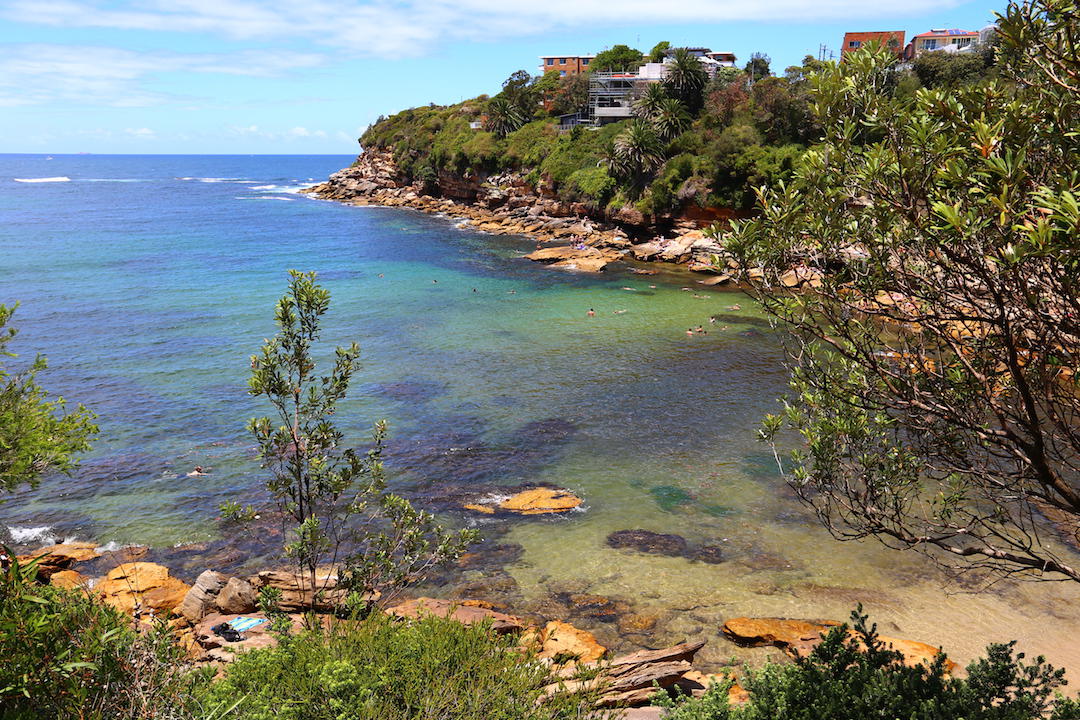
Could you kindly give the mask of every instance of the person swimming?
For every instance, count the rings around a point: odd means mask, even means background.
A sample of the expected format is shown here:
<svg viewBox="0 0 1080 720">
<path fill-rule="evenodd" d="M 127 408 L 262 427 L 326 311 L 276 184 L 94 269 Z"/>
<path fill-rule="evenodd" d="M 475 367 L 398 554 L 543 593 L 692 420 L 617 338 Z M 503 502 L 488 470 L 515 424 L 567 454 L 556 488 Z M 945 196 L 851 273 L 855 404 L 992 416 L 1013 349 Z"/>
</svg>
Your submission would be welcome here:
<svg viewBox="0 0 1080 720">
<path fill-rule="evenodd" d="M 595 311 L 592 307 L 587 312 L 587 317 L 592 317 L 596 315 Z"/>
<path fill-rule="evenodd" d="M 734 305 L 726 307 L 725 309 L 729 311 L 736 311 L 741 310 L 741 305 L 739 304 L 734 304 Z"/>
<path fill-rule="evenodd" d="M 186 475 L 189 477 L 202 476 L 207 474 L 208 469 L 204 469 L 201 465 L 196 465 L 193 470 Z"/>
<path fill-rule="evenodd" d="M 686 331 L 686 334 L 691 337 L 694 336 L 694 332 L 692 328 L 688 328 Z"/>
</svg>

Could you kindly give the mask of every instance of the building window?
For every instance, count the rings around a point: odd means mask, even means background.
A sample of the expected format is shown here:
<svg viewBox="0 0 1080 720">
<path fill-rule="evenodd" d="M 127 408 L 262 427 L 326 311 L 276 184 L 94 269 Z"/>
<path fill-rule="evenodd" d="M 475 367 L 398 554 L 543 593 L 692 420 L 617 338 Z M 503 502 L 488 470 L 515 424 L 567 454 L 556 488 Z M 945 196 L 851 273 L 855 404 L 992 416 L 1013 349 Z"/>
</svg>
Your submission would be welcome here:
<svg viewBox="0 0 1080 720">
<path fill-rule="evenodd" d="M 967 46 L 971 44 L 973 38 L 959 38 L 954 42 L 958 48 L 962 48 Z"/>
<path fill-rule="evenodd" d="M 849 48 L 859 48 L 861 45 L 861 41 L 854 40 L 849 42 Z"/>
<path fill-rule="evenodd" d="M 924 41 L 923 48 L 926 50 L 935 50 L 937 47 L 937 39 L 926 39 Z"/>
<path fill-rule="evenodd" d="M 555 59 L 553 58 L 546 58 L 546 64 L 549 65 L 549 66 L 554 64 Z"/>
<path fill-rule="evenodd" d="M 583 66 L 587 66 L 589 63 L 589 59 L 585 58 L 587 59 L 582 59 L 581 63 Z"/>
<path fill-rule="evenodd" d="M 566 58 L 560 58 L 559 60 L 559 64 L 566 64 L 567 60 Z"/>
</svg>

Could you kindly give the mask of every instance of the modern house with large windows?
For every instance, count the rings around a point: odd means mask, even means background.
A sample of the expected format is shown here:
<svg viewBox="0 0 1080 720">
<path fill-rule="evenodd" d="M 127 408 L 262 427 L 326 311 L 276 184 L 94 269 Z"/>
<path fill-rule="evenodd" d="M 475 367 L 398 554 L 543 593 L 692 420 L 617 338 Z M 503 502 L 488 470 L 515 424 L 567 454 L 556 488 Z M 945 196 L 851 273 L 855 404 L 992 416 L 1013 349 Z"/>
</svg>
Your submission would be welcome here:
<svg viewBox="0 0 1080 720">
<path fill-rule="evenodd" d="M 928 32 L 922 33 L 914 36 L 905 51 L 905 58 L 910 60 L 926 52 L 942 51 L 949 52 L 972 52 L 980 43 L 980 32 L 957 29 L 933 29 Z"/>
</svg>

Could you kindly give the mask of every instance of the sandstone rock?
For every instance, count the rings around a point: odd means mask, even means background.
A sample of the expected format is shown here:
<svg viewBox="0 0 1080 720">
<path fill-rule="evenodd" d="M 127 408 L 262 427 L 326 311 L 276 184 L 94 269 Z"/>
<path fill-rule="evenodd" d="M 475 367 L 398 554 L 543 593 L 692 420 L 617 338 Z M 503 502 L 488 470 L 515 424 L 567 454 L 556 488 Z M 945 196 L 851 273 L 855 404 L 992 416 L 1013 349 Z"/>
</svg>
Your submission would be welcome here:
<svg viewBox="0 0 1080 720">
<path fill-rule="evenodd" d="M 615 621 L 619 616 L 629 612 L 629 605 L 623 601 L 614 600 L 602 595 L 583 593 L 570 594 L 567 598 L 570 611 L 574 616 L 593 618 L 605 622 Z"/>
<path fill-rule="evenodd" d="M 263 587 L 272 587 L 282 591 L 282 598 L 279 602 L 279 609 L 288 612 L 306 610 L 310 608 L 314 597 L 314 609 L 318 611 L 330 611 L 339 606 L 344 600 L 347 594 L 347 589 L 338 586 L 337 572 L 326 568 L 320 568 L 316 573 L 314 588 L 309 577 L 294 570 L 277 570 L 263 571 L 248 579 L 256 592 Z"/>
<path fill-rule="evenodd" d="M 87 542 L 72 542 L 48 546 L 18 557 L 18 561 L 22 566 L 36 559 L 38 577 L 43 580 L 48 580 L 55 573 L 61 570 L 70 569 L 73 565 L 99 557 L 101 553 L 97 551 L 95 543 Z"/>
<path fill-rule="evenodd" d="M 841 624 L 836 621 L 811 621 L 774 618 L 749 618 L 741 617 L 726 621 L 722 628 L 723 634 L 738 644 L 753 646 L 772 645 L 783 649 L 790 655 L 797 656 L 809 654 L 831 628 Z M 879 635 L 881 642 L 904 655 L 904 663 L 912 667 L 916 664 L 932 662 L 939 649 L 921 642 Z M 950 673 L 957 668 L 956 663 L 947 660 L 946 667 Z"/>
<path fill-rule="evenodd" d="M 59 570 L 51 574 L 49 579 L 49 583 L 54 586 L 66 589 L 71 589 L 84 586 L 90 581 L 76 570 Z"/>
<path fill-rule="evenodd" d="M 650 261 L 656 259 L 664 249 L 658 242 L 645 242 L 647 243 L 632 244 L 629 249 L 630 253 L 635 259 L 643 261 Z"/>
<path fill-rule="evenodd" d="M 445 600 L 424 597 L 407 601 L 386 610 L 387 614 L 404 619 L 417 619 L 425 615 L 432 615 L 444 618 L 449 618 L 466 625 L 470 625 L 482 622 L 490 622 L 491 628 L 498 633 L 520 632 L 525 629 L 525 623 L 519 618 L 483 607 Z"/>
<path fill-rule="evenodd" d="M 544 658 L 549 658 L 557 661 L 574 660 L 578 662 L 588 663 L 597 661 L 605 654 L 606 648 L 599 644 L 593 634 L 587 631 L 579 629 L 568 623 L 553 620 L 548 622 L 540 632 L 540 641 L 541 649 L 537 656 Z"/>
<path fill-rule="evenodd" d="M 617 658 L 601 668 L 597 678 L 590 680 L 571 680 L 548 685 L 544 690 L 545 697 L 566 691 L 573 692 L 588 688 L 600 689 L 602 693 L 597 703 L 598 707 L 623 707 L 647 704 L 656 691 L 657 686 L 668 690 L 681 680 L 684 674 L 692 669 L 691 662 L 696 652 L 704 645 L 704 641 L 686 643 L 661 650 L 641 651 Z"/>
<path fill-rule="evenodd" d="M 687 550 L 687 543 L 683 537 L 672 534 L 663 534 L 641 529 L 616 531 L 607 536 L 607 544 L 614 548 L 624 548 L 637 550 L 645 553 L 672 556 L 680 556 L 685 554 Z"/>
<path fill-rule="evenodd" d="M 502 502 L 499 507 L 503 510 L 514 512 L 524 515 L 562 513 L 573 509 L 581 505 L 582 500 L 568 491 L 542 487 L 528 490 L 518 493 Z"/>
<path fill-rule="evenodd" d="M 201 619 L 212 607 L 216 597 L 228 579 L 225 575 L 212 570 L 206 570 L 198 576 L 195 583 L 185 596 L 178 609 L 179 614 L 193 623 Z"/>
<path fill-rule="evenodd" d="M 732 281 L 732 276 L 728 274 L 724 273 L 707 279 L 698 281 L 699 284 L 709 286 L 713 286 L 726 284 Z"/>
<path fill-rule="evenodd" d="M 122 564 L 113 569 L 94 588 L 94 593 L 102 598 L 104 602 L 125 614 L 133 614 L 137 609 L 144 612 L 150 610 L 161 612 L 172 611 L 182 603 L 189 589 L 187 584 L 172 576 L 167 567 L 147 562 L 135 562 Z"/>
<path fill-rule="evenodd" d="M 648 217 L 643 213 L 632 206 L 625 205 L 611 216 L 612 220 L 626 225 L 641 226 L 647 225 L 649 221 Z"/>
<path fill-rule="evenodd" d="M 788 270 L 782 274 L 779 279 L 780 284 L 790 288 L 803 287 L 816 288 L 822 285 L 824 274 L 820 270 L 803 265 L 799 265 Z"/>
<path fill-rule="evenodd" d="M 215 604 L 222 613 L 231 614 L 240 614 L 252 612 L 256 609 L 258 597 L 256 592 L 250 583 L 243 579 L 234 577 L 228 580 L 217 596 Z"/>
<path fill-rule="evenodd" d="M 617 625 L 619 633 L 624 635 L 635 634 L 646 634 L 652 632 L 655 628 L 658 622 L 658 618 L 654 615 L 636 614 L 627 614 L 618 618 Z"/>
<path fill-rule="evenodd" d="M 278 639 L 269 631 L 270 623 L 266 622 L 242 633 L 242 640 L 235 642 L 228 642 L 211 629 L 222 623 L 236 619 L 240 615 L 212 613 L 206 616 L 196 624 L 193 630 L 194 640 L 210 659 L 225 663 L 233 661 L 238 653 L 249 650 L 276 646 Z M 303 621 L 301 616 L 293 614 L 290 618 L 291 625 L 290 632 L 297 633 L 302 629 Z M 258 613 L 245 615 L 247 617 L 267 619 L 265 615 Z"/>
<path fill-rule="evenodd" d="M 582 250 L 571 246 L 558 246 L 539 249 L 529 254 L 525 257 L 536 262 L 550 263 L 557 267 L 567 269 L 574 269 L 590 272 L 599 272 L 612 262 L 618 260 L 621 256 L 617 251 L 586 246 Z"/>
<path fill-rule="evenodd" d="M 667 243 L 662 249 L 660 253 L 660 259 L 669 262 L 682 262 L 690 259 L 691 248 L 695 241 L 700 239 L 700 232 L 696 231 L 696 236 L 691 233 L 679 237 Z"/>
<path fill-rule="evenodd" d="M 749 693 L 735 681 L 733 675 L 723 673 L 719 674 L 705 674 L 696 670 L 689 670 L 677 684 L 682 690 L 695 697 L 701 697 L 709 687 L 718 684 L 726 683 L 732 680 L 732 684 L 728 691 L 728 702 L 732 705 L 742 705 L 749 701 L 750 697 Z"/>
</svg>

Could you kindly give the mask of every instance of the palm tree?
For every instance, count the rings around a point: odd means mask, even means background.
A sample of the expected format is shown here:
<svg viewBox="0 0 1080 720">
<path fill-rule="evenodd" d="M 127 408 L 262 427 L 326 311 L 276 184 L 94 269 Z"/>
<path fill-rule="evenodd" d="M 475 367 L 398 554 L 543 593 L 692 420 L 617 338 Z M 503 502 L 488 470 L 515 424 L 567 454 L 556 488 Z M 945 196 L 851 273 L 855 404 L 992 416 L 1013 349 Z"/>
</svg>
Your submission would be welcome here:
<svg viewBox="0 0 1080 720">
<path fill-rule="evenodd" d="M 685 48 L 676 48 L 672 53 L 670 62 L 666 66 L 664 85 L 669 95 L 678 99 L 692 112 L 700 108 L 703 103 L 703 92 L 708 80 L 708 75 L 697 58 Z"/>
<path fill-rule="evenodd" d="M 633 108 L 636 115 L 641 118 L 651 120 L 663 102 L 669 98 L 665 89 L 661 83 L 650 83 L 647 87 L 643 95 L 634 102 Z"/>
<path fill-rule="evenodd" d="M 485 129 L 501 138 L 525 125 L 526 120 L 519 107 L 505 98 L 495 97 L 489 102 L 487 110 L 487 118 L 485 122 Z"/>
<path fill-rule="evenodd" d="M 624 177 L 637 184 L 658 169 L 664 163 L 663 145 L 650 123 L 640 120 L 633 120 L 624 130 L 615 137 L 607 162 L 612 175 Z"/>
<path fill-rule="evenodd" d="M 658 138 L 663 142 L 667 142 L 680 135 L 690 122 L 690 116 L 681 102 L 673 98 L 664 98 L 650 116 L 651 124 Z"/>
</svg>

